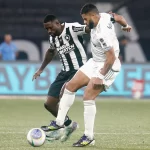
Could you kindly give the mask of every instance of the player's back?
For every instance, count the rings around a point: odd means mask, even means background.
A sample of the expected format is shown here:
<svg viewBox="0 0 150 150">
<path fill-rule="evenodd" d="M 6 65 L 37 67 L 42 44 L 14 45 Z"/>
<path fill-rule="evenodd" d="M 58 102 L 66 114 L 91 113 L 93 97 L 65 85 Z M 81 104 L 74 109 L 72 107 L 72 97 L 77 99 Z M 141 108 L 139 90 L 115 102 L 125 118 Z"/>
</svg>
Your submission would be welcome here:
<svg viewBox="0 0 150 150">
<path fill-rule="evenodd" d="M 113 19 L 110 14 L 104 13 L 100 13 L 100 19 L 97 25 L 94 29 L 91 30 L 91 49 L 93 56 L 93 60 L 98 61 L 105 61 L 106 57 L 105 55 L 105 51 L 109 50 L 112 46 L 115 52 L 115 56 L 118 57 L 119 53 L 119 43 L 116 35 L 114 26 L 113 21 Z"/>
<path fill-rule="evenodd" d="M 54 38 L 50 37 L 50 43 L 54 43 L 58 54 L 62 63 L 62 70 L 66 71 L 73 70 L 77 70 L 85 63 L 87 59 L 83 44 L 83 40 L 82 36 L 85 32 L 85 26 L 80 24 L 76 22 L 74 23 L 64 23 L 64 27 L 63 31 L 60 36 L 58 36 Z"/>
</svg>

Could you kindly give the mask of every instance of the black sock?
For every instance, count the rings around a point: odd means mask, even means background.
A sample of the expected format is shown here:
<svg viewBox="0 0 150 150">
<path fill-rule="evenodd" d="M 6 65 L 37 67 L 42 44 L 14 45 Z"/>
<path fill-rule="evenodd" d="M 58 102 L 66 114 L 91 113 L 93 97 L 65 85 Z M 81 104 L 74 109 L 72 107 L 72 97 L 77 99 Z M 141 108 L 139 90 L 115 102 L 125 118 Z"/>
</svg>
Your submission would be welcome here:
<svg viewBox="0 0 150 150">
<path fill-rule="evenodd" d="M 66 116 L 64 124 L 65 126 L 69 126 L 71 124 L 72 120 L 70 120 L 68 116 Z"/>
</svg>

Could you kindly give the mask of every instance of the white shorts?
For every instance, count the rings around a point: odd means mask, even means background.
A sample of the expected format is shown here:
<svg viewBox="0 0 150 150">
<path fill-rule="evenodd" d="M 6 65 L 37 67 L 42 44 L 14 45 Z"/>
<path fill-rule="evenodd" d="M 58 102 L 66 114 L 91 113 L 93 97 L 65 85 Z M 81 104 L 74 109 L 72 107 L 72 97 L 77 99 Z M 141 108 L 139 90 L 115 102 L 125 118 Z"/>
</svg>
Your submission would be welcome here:
<svg viewBox="0 0 150 150">
<path fill-rule="evenodd" d="M 104 65 L 104 62 L 97 62 L 93 61 L 92 57 L 91 59 L 88 60 L 79 70 L 81 71 L 87 76 L 91 79 L 92 77 L 96 77 L 96 72 L 102 69 Z M 116 77 L 119 73 L 121 68 L 121 64 L 119 59 L 117 58 L 114 63 L 111 70 L 109 70 L 107 74 L 106 74 L 104 78 L 105 82 L 104 81 L 105 89 L 106 90 L 111 86 L 114 81 Z"/>
</svg>

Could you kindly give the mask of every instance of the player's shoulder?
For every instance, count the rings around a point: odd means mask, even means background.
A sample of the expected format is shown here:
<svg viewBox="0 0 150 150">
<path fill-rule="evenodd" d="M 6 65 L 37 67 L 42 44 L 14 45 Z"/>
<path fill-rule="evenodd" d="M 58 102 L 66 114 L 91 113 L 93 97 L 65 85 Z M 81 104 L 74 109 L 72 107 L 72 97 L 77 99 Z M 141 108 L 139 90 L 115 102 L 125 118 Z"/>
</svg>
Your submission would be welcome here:
<svg viewBox="0 0 150 150">
<path fill-rule="evenodd" d="M 106 19 L 110 19 L 111 17 L 109 13 L 100 13 L 101 18 Z"/>
<path fill-rule="evenodd" d="M 65 22 L 65 25 L 70 27 L 73 26 L 79 26 L 81 24 L 79 22 L 75 22 L 69 23 Z"/>
<path fill-rule="evenodd" d="M 76 32 L 83 31 L 85 27 L 85 25 L 82 25 L 78 22 L 74 22 L 72 23 L 68 23 L 67 22 L 66 27 L 68 26 L 73 32 Z"/>
</svg>

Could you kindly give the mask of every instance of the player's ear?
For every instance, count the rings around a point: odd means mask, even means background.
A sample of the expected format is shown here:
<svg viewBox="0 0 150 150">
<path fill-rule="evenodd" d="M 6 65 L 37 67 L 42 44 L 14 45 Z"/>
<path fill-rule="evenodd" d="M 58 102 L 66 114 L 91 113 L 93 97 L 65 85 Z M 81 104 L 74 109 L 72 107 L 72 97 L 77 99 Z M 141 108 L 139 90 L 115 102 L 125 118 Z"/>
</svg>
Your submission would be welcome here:
<svg viewBox="0 0 150 150">
<path fill-rule="evenodd" d="M 57 25 L 61 23 L 57 20 L 55 21 Z"/>
</svg>

